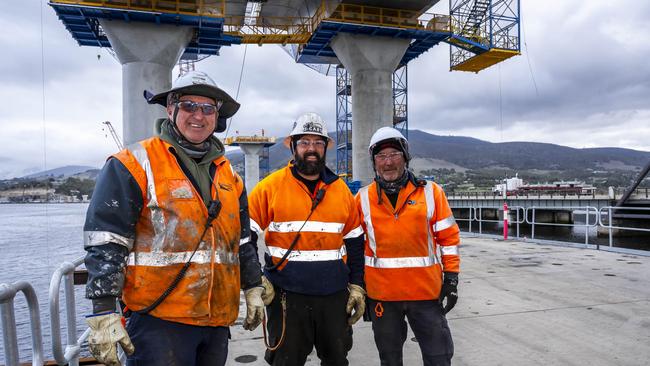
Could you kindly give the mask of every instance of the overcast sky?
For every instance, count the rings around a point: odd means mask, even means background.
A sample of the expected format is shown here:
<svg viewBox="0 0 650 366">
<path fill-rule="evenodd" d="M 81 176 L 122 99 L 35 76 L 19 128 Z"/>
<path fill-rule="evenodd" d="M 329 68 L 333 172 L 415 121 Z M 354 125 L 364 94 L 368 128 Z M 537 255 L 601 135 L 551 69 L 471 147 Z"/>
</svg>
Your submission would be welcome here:
<svg viewBox="0 0 650 366">
<path fill-rule="evenodd" d="M 650 151 L 650 1 L 574 0 L 522 0 L 522 55 L 479 73 L 449 72 L 449 45 L 440 44 L 410 63 L 408 73 L 409 127 L 436 134 L 469 136 L 493 142 L 518 141 L 550 142 L 579 148 L 612 146 Z M 122 136 L 121 66 L 105 49 L 78 46 L 45 0 L 10 0 L 0 2 L 0 98 L 0 179 L 67 165 L 102 166 L 104 158 L 117 148 L 101 122 L 109 119 Z M 259 133 L 262 128 L 272 135 L 286 136 L 295 117 L 306 111 L 316 111 L 326 119 L 331 130 L 335 130 L 335 80 L 296 63 L 279 47 L 271 45 L 261 47 L 250 45 L 247 49 L 239 98 L 242 108 L 233 120 L 231 131 L 238 130 L 242 134 Z M 197 68 L 207 72 L 232 95 L 236 94 L 245 46 L 222 47 L 221 55 L 198 62 Z M 442 1 L 431 11 L 446 14 L 448 2 Z"/>
</svg>

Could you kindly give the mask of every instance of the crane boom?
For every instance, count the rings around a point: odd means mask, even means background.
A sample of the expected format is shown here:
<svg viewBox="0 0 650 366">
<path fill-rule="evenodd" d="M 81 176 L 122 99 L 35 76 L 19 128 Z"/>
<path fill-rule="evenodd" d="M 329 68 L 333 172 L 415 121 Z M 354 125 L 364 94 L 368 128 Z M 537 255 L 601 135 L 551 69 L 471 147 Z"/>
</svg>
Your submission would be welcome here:
<svg viewBox="0 0 650 366">
<path fill-rule="evenodd" d="M 121 140 L 114 129 L 110 121 L 104 121 L 103 124 L 106 125 L 114 141 L 119 149 L 120 151 L 124 148 Z"/>
</svg>

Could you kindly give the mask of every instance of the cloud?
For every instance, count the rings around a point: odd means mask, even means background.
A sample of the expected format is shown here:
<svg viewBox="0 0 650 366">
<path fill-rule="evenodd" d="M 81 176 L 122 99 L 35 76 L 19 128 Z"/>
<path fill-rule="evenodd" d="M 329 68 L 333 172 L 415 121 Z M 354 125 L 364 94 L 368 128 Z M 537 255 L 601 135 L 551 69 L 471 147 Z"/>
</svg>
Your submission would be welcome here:
<svg viewBox="0 0 650 366">
<path fill-rule="evenodd" d="M 449 49 L 445 43 L 433 48 L 410 63 L 408 73 L 409 127 L 434 133 L 471 136 L 491 141 L 523 140 L 556 143 L 575 147 L 610 146 L 649 150 L 650 132 L 650 25 L 650 3 L 635 1 L 578 0 L 569 2 L 522 1 L 522 54 L 479 73 L 449 72 Z M 121 67 L 106 49 L 79 47 L 46 2 L 27 1 L 22 2 L 0 2 L 0 46 L 5 52 L 0 60 L 0 98 L 3 102 L 0 112 L 0 180 L 20 171 L 56 167 L 69 164 L 99 166 L 116 147 L 102 127 L 101 121 L 110 120 L 120 135 L 122 126 Z M 303 112 L 314 111 L 324 116 L 331 131 L 335 131 L 335 77 L 327 77 L 294 62 L 279 46 L 248 46 L 222 47 L 221 55 L 198 62 L 197 68 L 207 72 L 234 97 L 238 90 L 242 109 L 233 119 L 229 134 L 255 134 L 264 129 L 267 135 L 283 136 L 289 131 L 293 120 Z M 448 4 L 440 1 L 432 11 L 444 13 Z"/>
</svg>

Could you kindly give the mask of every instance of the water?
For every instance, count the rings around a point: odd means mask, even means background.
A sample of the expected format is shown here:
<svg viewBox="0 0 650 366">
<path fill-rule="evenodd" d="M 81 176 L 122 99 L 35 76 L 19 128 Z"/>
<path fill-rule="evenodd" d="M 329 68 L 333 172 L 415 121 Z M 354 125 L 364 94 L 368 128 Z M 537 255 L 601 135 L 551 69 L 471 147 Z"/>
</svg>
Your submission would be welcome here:
<svg viewBox="0 0 650 366">
<path fill-rule="evenodd" d="M 0 283 L 12 283 L 19 280 L 26 280 L 33 286 L 38 297 L 43 335 L 44 352 L 46 359 L 52 359 L 52 353 L 48 296 L 49 284 L 52 274 L 63 262 L 73 260 L 84 255 L 82 238 L 83 224 L 88 204 L 0 204 Z M 15 312 L 19 344 L 20 361 L 31 361 L 31 341 L 29 316 L 24 295 L 20 291 L 15 298 Z M 77 334 L 80 335 L 86 327 L 84 316 L 90 312 L 90 302 L 84 298 L 84 286 L 75 286 L 75 294 L 77 301 Z M 60 294 L 61 323 L 65 326 L 64 296 L 62 288 Z M 0 365 L 5 363 L 4 348 L 0 348 Z M 63 342 L 67 339 L 65 329 L 61 331 Z"/>
</svg>

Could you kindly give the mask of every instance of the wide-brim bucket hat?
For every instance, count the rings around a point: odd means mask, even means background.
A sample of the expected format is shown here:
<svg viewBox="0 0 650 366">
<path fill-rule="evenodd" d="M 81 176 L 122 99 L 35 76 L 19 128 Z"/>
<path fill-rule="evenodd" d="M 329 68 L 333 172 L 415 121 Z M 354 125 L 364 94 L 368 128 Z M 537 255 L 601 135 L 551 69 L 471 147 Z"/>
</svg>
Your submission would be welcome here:
<svg viewBox="0 0 650 366">
<path fill-rule="evenodd" d="M 199 71 L 191 71 L 176 79 L 173 83 L 171 89 L 154 95 L 146 99 L 149 104 L 159 104 L 166 108 L 167 104 L 167 96 L 171 93 L 178 93 L 184 95 L 197 95 L 207 97 L 222 102 L 219 112 L 219 118 L 230 118 L 239 110 L 240 104 L 233 99 L 227 92 L 217 86 L 213 79 L 209 77 L 206 73 Z"/>
</svg>

